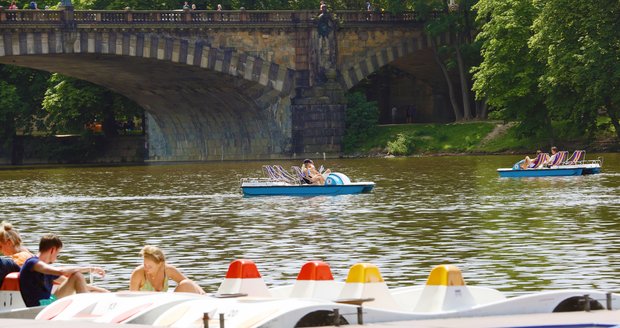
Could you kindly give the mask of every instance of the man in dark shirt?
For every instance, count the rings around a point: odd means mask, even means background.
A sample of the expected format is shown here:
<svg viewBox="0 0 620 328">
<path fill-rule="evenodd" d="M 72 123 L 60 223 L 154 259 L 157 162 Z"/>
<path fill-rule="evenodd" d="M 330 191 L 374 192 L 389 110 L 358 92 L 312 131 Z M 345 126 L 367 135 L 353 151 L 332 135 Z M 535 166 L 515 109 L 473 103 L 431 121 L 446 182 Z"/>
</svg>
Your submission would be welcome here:
<svg viewBox="0 0 620 328">
<path fill-rule="evenodd" d="M 29 307 L 37 306 L 48 303 L 52 300 L 70 295 L 74 293 L 83 293 L 91 291 L 105 292 L 105 289 L 87 285 L 82 272 L 93 272 L 103 276 L 105 273 L 103 269 L 98 267 L 60 267 L 52 266 L 63 246 L 63 244 L 59 237 L 53 234 L 45 234 L 40 241 L 38 255 L 27 260 L 21 268 L 19 281 L 20 285 L 20 291 L 25 304 Z M 62 283 L 53 295 L 51 293 L 54 281 L 60 277 Z"/>
</svg>

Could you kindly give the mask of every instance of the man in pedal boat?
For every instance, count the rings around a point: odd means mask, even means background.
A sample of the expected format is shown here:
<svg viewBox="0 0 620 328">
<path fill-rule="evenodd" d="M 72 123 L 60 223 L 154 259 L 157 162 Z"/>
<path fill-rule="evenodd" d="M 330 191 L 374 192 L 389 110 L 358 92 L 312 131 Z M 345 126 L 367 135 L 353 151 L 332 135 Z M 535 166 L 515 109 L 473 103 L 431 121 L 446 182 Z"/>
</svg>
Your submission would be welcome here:
<svg viewBox="0 0 620 328">
<path fill-rule="evenodd" d="M 51 265 L 57 260 L 58 255 L 62 249 L 63 244 L 59 237 L 51 233 L 43 236 L 40 241 L 38 255 L 30 258 L 25 261 L 20 271 L 20 276 L 19 281 L 21 294 L 26 306 L 30 307 L 48 304 L 56 299 L 71 295 L 75 293 L 100 292 L 107 292 L 107 290 L 97 287 L 87 285 L 85 278 L 82 273 L 89 272 L 104 276 L 105 272 L 101 267 L 83 266 L 61 267 Z M 64 277 L 63 281 L 53 295 L 52 290 L 54 282 L 60 277 Z"/>
<path fill-rule="evenodd" d="M 309 184 L 325 185 L 325 177 L 331 173 L 330 169 L 325 170 L 325 172 L 321 173 L 316 169 L 311 159 L 305 159 L 302 166 L 302 172 L 304 176 L 304 180 Z"/>
</svg>

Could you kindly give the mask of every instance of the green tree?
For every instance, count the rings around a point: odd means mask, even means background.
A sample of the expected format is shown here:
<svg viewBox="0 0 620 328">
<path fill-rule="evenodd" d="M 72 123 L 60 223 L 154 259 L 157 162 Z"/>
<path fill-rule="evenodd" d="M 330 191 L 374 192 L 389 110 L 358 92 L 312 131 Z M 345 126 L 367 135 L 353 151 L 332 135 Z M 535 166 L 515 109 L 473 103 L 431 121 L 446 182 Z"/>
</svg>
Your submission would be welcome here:
<svg viewBox="0 0 620 328">
<path fill-rule="evenodd" d="M 361 92 L 347 93 L 347 99 L 348 103 L 346 113 L 345 126 L 346 130 L 346 134 L 343 141 L 345 152 L 347 152 L 356 147 L 362 142 L 374 134 L 377 128 L 379 113 L 376 102 L 367 102 L 365 95 Z"/>
<path fill-rule="evenodd" d="M 488 103 L 496 109 L 500 118 L 519 121 L 518 131 L 519 135 L 541 135 L 550 128 L 550 119 L 537 83 L 545 67 L 536 57 L 527 44 L 534 33 L 532 25 L 541 10 L 530 0 L 481 0 L 473 7 L 478 13 L 478 20 L 481 26 L 477 39 L 482 42 L 481 53 L 483 60 L 480 65 L 474 68 L 474 81 L 473 88 L 479 99 L 486 99 Z"/>
<path fill-rule="evenodd" d="M 480 63 L 479 46 L 474 39 L 475 12 L 471 9 L 477 0 L 462 0 L 458 2 L 450 1 L 450 3 L 442 0 L 416 0 L 414 4 L 415 9 L 426 21 L 426 31 L 429 35 L 435 59 L 447 84 L 450 103 L 457 121 L 473 119 L 474 115 L 479 118 L 486 119 L 486 103 L 484 97 L 477 103 L 475 113 L 471 106 L 473 102 L 471 67 Z M 456 72 L 459 81 L 460 95 L 459 97 L 453 85 L 452 72 Z M 437 43 L 437 38 L 442 35 L 450 35 L 450 44 L 441 45 Z M 433 14 L 438 11 L 444 13 L 436 18 Z M 405 3 L 402 7 L 408 7 Z"/>
<path fill-rule="evenodd" d="M 5 65 L 0 65 L 0 79 L 2 94 L 2 102 L 0 105 L 0 125 L 3 127 L 0 142 L 10 142 L 18 129 L 24 133 L 29 133 L 36 125 L 36 119 L 41 116 L 42 110 L 40 105 L 46 86 L 45 81 L 49 75 L 45 72 L 15 66 Z"/>
<path fill-rule="evenodd" d="M 620 139 L 620 125 L 618 121 L 620 114 L 620 36 L 618 32 L 620 28 L 620 2 L 613 0 L 588 1 L 566 0 L 555 0 L 551 1 L 533 0 L 541 6 L 541 12 L 534 24 L 535 35 L 531 38 L 531 44 L 539 58 L 546 66 L 544 73 L 540 78 L 540 84 L 547 104 L 554 118 L 567 119 L 578 134 L 593 133 L 596 128 L 597 113 L 601 108 L 609 116 Z"/>
<path fill-rule="evenodd" d="M 94 122 L 102 122 L 104 135 L 109 136 L 117 135 L 116 118 L 129 119 L 141 115 L 142 110 L 135 103 L 124 97 L 109 90 L 88 82 L 67 77 L 54 73 L 49 80 L 49 87 L 46 92 L 43 101 L 43 106 L 49 114 L 46 118 L 46 123 L 50 132 L 55 133 L 61 132 L 66 133 L 83 133 L 87 125 Z"/>
<path fill-rule="evenodd" d="M 16 126 L 16 119 L 21 113 L 26 111 L 26 105 L 20 98 L 17 89 L 14 85 L 8 83 L 0 80 L 0 126 L 4 127 L 0 131 L 0 148 L 10 147 L 15 134 Z"/>
</svg>

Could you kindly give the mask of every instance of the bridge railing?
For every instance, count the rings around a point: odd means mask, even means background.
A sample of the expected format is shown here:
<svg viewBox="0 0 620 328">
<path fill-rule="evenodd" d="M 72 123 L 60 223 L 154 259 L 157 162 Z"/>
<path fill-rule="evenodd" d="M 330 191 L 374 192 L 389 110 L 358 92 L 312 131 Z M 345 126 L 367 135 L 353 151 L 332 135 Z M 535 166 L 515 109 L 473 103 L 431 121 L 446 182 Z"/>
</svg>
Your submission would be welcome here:
<svg viewBox="0 0 620 328">
<path fill-rule="evenodd" d="M 0 22 L 27 23 L 57 23 L 61 22 L 61 18 L 63 13 L 62 11 L 54 10 L 0 10 Z"/>
<path fill-rule="evenodd" d="M 185 10 L 163 11 L 142 11 L 124 10 L 120 11 L 104 10 L 75 10 L 71 16 L 65 16 L 63 10 L 12 10 L 0 9 L 0 24 L 5 23 L 62 23 L 64 17 L 71 17 L 76 23 L 93 24 L 117 24 L 121 23 L 148 24 L 167 24 L 236 23 L 308 23 L 317 19 L 319 12 L 310 10 L 304 11 L 248 11 L 244 10 L 234 11 Z M 424 19 L 415 12 L 389 13 L 383 12 L 348 11 L 336 11 L 332 13 L 343 23 L 361 23 L 366 24 L 389 23 L 405 23 L 420 22 Z M 439 13 L 434 13 L 431 18 L 435 17 Z"/>
</svg>

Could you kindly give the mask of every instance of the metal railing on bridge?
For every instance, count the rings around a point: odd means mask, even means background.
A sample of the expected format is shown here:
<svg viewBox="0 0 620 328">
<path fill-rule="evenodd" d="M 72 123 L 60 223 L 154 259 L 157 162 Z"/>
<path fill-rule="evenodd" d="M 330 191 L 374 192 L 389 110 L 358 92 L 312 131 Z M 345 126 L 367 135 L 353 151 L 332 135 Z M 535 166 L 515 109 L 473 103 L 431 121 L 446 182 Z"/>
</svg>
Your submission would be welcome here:
<svg viewBox="0 0 620 328">
<path fill-rule="evenodd" d="M 232 23 L 237 24 L 243 23 L 254 24 L 291 24 L 312 22 L 317 19 L 319 13 L 315 11 L 248 11 L 244 10 L 232 11 L 189 10 L 155 11 L 124 10 L 120 11 L 106 10 L 74 10 L 71 15 L 66 15 L 64 10 L 12 10 L 0 9 L 0 24 L 34 24 L 38 23 L 53 24 L 62 24 L 70 16 L 76 24 L 202 24 L 209 23 L 228 24 Z M 384 12 L 344 11 L 333 11 L 338 20 L 344 23 L 362 23 L 366 24 L 397 23 L 410 23 L 420 22 L 424 20 L 415 12 L 388 13 Z M 434 13 L 432 18 L 438 14 Z"/>
</svg>

